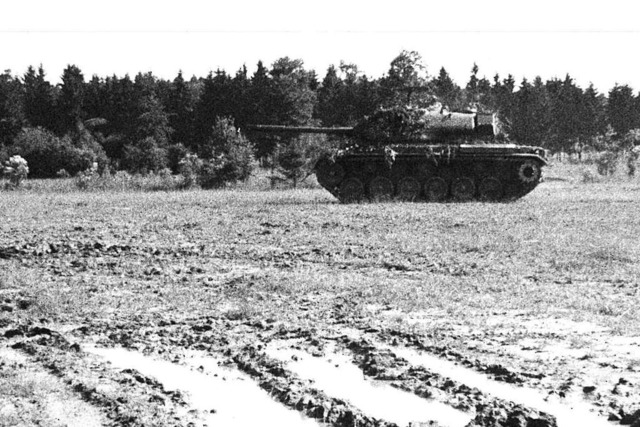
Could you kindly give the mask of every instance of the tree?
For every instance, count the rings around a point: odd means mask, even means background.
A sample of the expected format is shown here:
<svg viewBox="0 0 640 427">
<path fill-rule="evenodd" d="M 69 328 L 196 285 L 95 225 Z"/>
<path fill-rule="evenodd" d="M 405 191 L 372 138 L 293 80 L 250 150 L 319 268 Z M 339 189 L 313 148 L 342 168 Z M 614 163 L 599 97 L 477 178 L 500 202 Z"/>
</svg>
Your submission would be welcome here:
<svg viewBox="0 0 640 427">
<path fill-rule="evenodd" d="M 311 123 L 317 99 L 315 91 L 311 89 L 316 75 L 306 71 L 302 60 L 283 57 L 273 63 L 270 71 L 272 90 L 272 97 L 269 103 L 272 122 L 289 125 L 302 125 Z"/>
<path fill-rule="evenodd" d="M 0 77 L 0 146 L 11 144 L 18 133 L 24 124 L 23 96 L 22 95 L 22 85 L 19 79 L 12 77 L 10 70 L 6 70 Z"/>
<path fill-rule="evenodd" d="M 443 66 L 439 72 L 438 77 L 433 80 L 434 93 L 438 99 L 442 104 L 450 109 L 458 109 L 460 102 L 461 90 L 459 86 L 453 81 Z"/>
<path fill-rule="evenodd" d="M 213 127 L 218 117 L 229 117 L 233 115 L 233 96 L 231 88 L 231 79 L 225 71 L 219 69 L 214 73 L 210 72 L 203 83 L 203 91 L 197 104 L 195 116 L 196 116 L 194 145 L 202 144 L 209 136 L 211 128 Z"/>
<path fill-rule="evenodd" d="M 630 130 L 638 126 L 639 122 L 639 115 L 636 106 L 636 99 L 631 88 L 627 85 L 616 85 L 609 91 L 607 113 L 608 121 L 616 133 L 621 136 L 625 134 Z"/>
<path fill-rule="evenodd" d="M 511 135 L 513 139 L 522 144 L 533 145 L 544 145 L 545 138 L 548 125 L 548 107 L 546 101 L 546 94 L 544 85 L 538 76 L 534 81 L 533 85 L 524 78 L 519 89 L 515 94 L 515 101 L 511 121 Z"/>
<path fill-rule="evenodd" d="M 249 178 L 255 166 L 254 148 L 250 141 L 243 137 L 234 125 L 232 120 L 227 118 L 218 118 L 210 132 L 207 145 L 208 149 L 202 152 L 205 158 L 200 173 L 200 185 L 204 188 L 212 188 L 219 187 L 231 182 L 243 181 Z"/>
<path fill-rule="evenodd" d="M 197 103 L 197 98 L 193 86 L 184 81 L 181 70 L 173 81 L 171 88 L 171 92 L 167 108 L 167 112 L 169 119 L 169 125 L 174 131 L 172 140 L 176 143 L 181 143 L 188 147 L 194 147 L 193 135 L 194 129 L 194 115 Z"/>
<path fill-rule="evenodd" d="M 371 84 L 365 75 L 360 74 L 357 65 L 341 62 L 339 69 L 332 65 L 328 68 L 327 73 L 318 91 L 318 103 L 315 116 L 326 126 L 353 126 L 362 120 L 364 116 L 373 113 L 379 104 L 377 86 Z"/>
<path fill-rule="evenodd" d="M 604 95 L 598 93 L 592 84 L 584 91 L 583 101 L 584 107 L 584 114 L 582 126 L 584 129 L 584 136 L 588 138 L 592 138 L 605 133 L 607 129 L 606 112 L 606 100 Z"/>
<path fill-rule="evenodd" d="M 340 110 L 342 103 L 342 99 L 343 82 L 338 76 L 335 66 L 331 65 L 327 70 L 327 72 L 318 91 L 318 102 L 316 112 L 317 116 L 321 121 L 324 126 L 329 126 L 342 125 L 344 116 Z"/>
<path fill-rule="evenodd" d="M 263 65 L 262 61 L 259 61 L 255 72 L 251 78 L 249 84 L 247 99 L 248 109 L 248 114 L 252 119 L 253 123 L 258 124 L 273 124 L 270 120 L 270 104 L 272 100 L 272 92 L 273 90 L 270 77 L 267 68 Z"/>
<path fill-rule="evenodd" d="M 58 105 L 59 119 L 57 129 L 59 134 L 65 134 L 74 128 L 77 122 L 86 119 L 83 108 L 85 92 L 85 86 L 84 77 L 80 69 L 74 65 L 69 65 L 63 72 Z"/>
<path fill-rule="evenodd" d="M 407 105 L 414 105 L 420 107 L 425 107 L 431 105 L 434 101 L 428 84 L 426 68 L 419 53 L 415 51 L 409 51 L 403 50 L 397 57 L 392 60 L 388 73 L 382 80 L 381 84 L 384 90 L 384 104 L 389 107 Z"/>
<path fill-rule="evenodd" d="M 31 65 L 23 77 L 24 97 L 24 117 L 31 127 L 42 127 L 53 131 L 57 129 L 57 124 L 55 103 L 54 96 L 54 90 L 50 83 L 45 79 L 45 73 L 42 64 L 38 69 L 37 73 Z"/>
</svg>

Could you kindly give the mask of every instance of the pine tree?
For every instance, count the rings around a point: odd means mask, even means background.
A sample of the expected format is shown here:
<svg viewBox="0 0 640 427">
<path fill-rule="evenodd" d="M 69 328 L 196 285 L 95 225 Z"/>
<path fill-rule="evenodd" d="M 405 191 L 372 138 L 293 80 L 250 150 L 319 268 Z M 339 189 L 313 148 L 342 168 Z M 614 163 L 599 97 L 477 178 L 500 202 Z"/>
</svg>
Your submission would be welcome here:
<svg viewBox="0 0 640 427">
<path fill-rule="evenodd" d="M 174 131 L 172 140 L 176 143 L 183 144 L 188 147 L 194 147 L 193 137 L 194 115 L 197 102 L 197 98 L 191 85 L 184 80 L 181 70 L 173 81 L 171 89 L 171 95 L 168 102 L 167 112 L 169 119 L 169 124 Z"/>
<path fill-rule="evenodd" d="M 42 127 L 51 130 L 57 129 L 56 111 L 54 102 L 54 89 L 50 83 L 45 79 L 45 73 L 42 64 L 38 69 L 37 74 L 33 67 L 29 67 L 23 78 L 24 96 L 24 112 L 25 118 L 31 127 Z"/>
<path fill-rule="evenodd" d="M 342 104 L 341 96 L 343 87 L 343 82 L 338 76 L 335 66 L 331 65 L 327 70 L 327 72 L 318 91 L 318 95 L 317 116 L 324 126 L 334 126 L 343 124 L 343 116 L 340 108 Z"/>
<path fill-rule="evenodd" d="M 63 72 L 59 98 L 57 107 L 59 115 L 59 120 L 57 128 L 59 134 L 64 134 L 75 129 L 78 122 L 85 119 L 84 107 L 85 87 L 84 77 L 80 69 L 74 65 L 69 65 Z"/>
<path fill-rule="evenodd" d="M 444 106 L 450 109 L 459 109 L 461 91 L 460 87 L 453 81 L 443 66 L 439 72 L 438 77 L 433 80 L 434 92 L 436 96 Z"/>
<path fill-rule="evenodd" d="M 631 129 L 638 127 L 640 121 L 638 111 L 636 108 L 636 99 L 631 88 L 627 85 L 616 85 L 609 91 L 607 113 L 608 121 L 616 133 L 620 136 L 624 135 Z"/>
<path fill-rule="evenodd" d="M 0 77 L 0 146 L 12 144 L 13 140 L 25 123 L 23 107 L 22 85 L 19 79 L 11 76 L 11 70 L 6 70 Z"/>
</svg>

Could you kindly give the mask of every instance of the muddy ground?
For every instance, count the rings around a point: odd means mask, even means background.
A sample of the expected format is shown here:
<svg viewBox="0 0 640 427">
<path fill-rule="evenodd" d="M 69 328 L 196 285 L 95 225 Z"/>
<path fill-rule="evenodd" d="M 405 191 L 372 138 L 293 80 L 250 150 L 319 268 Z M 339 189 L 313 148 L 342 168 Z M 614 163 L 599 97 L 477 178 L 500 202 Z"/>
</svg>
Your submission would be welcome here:
<svg viewBox="0 0 640 427">
<path fill-rule="evenodd" d="M 320 190 L 262 193 L 234 191 L 138 194 L 1 194 L 0 252 L 0 425 L 254 425 L 242 418 L 253 410 L 262 414 L 263 425 L 287 425 L 277 417 L 295 415 L 289 425 L 366 426 L 411 425 L 509 426 L 640 425 L 640 323 L 636 316 L 640 278 L 638 264 L 640 227 L 638 189 L 632 185 L 576 184 L 558 179 L 549 181 L 523 200 L 509 204 L 413 204 L 339 205 Z M 198 392 L 162 377 L 162 364 L 153 375 L 153 363 L 165 361 L 195 374 L 209 377 L 213 387 L 232 394 L 238 378 L 263 390 L 263 397 L 247 393 L 233 405 L 221 397 L 199 402 Z M 150 362 L 131 368 L 100 349 L 125 349 Z M 425 404 L 426 415 L 415 415 L 402 403 L 415 395 Z M 260 399 L 270 400 L 289 412 L 267 412 Z M 333 373 L 343 382 L 337 389 L 329 382 Z M 362 389 L 348 387 L 363 379 Z M 368 406 L 379 391 L 381 401 Z"/>
</svg>

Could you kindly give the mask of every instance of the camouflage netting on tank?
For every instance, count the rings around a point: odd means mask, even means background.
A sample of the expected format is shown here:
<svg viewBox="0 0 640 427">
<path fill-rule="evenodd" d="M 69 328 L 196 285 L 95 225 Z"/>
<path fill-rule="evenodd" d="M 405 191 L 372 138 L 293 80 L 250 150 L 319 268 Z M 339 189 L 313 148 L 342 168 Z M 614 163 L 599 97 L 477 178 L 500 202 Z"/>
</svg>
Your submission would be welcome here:
<svg viewBox="0 0 640 427">
<path fill-rule="evenodd" d="M 354 129 L 354 136 L 362 141 L 374 141 L 382 143 L 397 142 L 409 140 L 427 140 L 439 135 L 445 136 L 468 135 L 473 134 L 476 128 L 476 116 L 472 113 L 443 113 L 435 112 L 424 109 L 417 109 L 405 107 L 396 107 L 378 111 L 359 124 Z"/>
</svg>

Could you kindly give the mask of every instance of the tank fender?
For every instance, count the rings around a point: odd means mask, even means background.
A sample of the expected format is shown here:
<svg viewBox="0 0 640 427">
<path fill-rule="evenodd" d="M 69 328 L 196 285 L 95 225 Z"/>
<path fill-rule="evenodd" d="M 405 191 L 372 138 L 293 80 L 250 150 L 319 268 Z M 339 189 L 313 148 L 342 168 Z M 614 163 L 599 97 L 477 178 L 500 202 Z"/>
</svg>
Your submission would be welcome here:
<svg viewBox="0 0 640 427">
<path fill-rule="evenodd" d="M 521 153 L 516 153 L 514 154 L 510 154 L 509 156 L 510 158 L 527 159 L 539 161 L 544 166 L 548 165 L 548 161 L 543 157 L 539 155 L 535 154 Z"/>
</svg>

